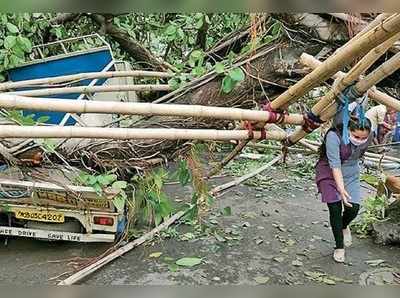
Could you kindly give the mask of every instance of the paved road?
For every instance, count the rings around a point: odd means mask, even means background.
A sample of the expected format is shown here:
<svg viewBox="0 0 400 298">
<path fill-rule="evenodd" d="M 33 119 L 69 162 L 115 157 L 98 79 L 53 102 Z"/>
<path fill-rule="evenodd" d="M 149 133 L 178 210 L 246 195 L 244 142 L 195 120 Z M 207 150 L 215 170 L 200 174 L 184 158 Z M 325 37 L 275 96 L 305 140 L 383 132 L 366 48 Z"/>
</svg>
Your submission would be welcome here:
<svg viewBox="0 0 400 298">
<path fill-rule="evenodd" d="M 400 247 L 383 247 L 373 244 L 371 239 L 355 239 L 354 246 L 347 252 L 348 265 L 334 264 L 331 256 L 333 244 L 331 233 L 327 224 L 328 214 L 326 208 L 315 196 L 314 184 L 311 179 L 293 180 L 293 174 L 287 169 L 279 168 L 264 174 L 275 179 L 267 186 L 251 187 L 242 185 L 228 192 L 216 201 L 208 215 L 210 229 L 208 234 L 191 240 L 167 239 L 137 248 L 90 277 L 84 283 L 92 285 L 105 285 L 134 284 L 138 285 L 179 284 L 193 285 L 208 284 L 255 284 L 261 280 L 268 280 L 268 284 L 315 284 L 324 283 L 322 274 L 319 278 L 307 276 L 304 271 L 319 272 L 329 277 L 350 280 L 355 284 L 359 283 L 360 276 L 378 268 L 400 268 Z M 19 239 L 10 239 L 7 246 L 0 245 L 0 284 L 55 284 L 60 278 L 56 277 L 73 269 L 71 261 L 75 258 L 83 258 L 96 255 L 105 250 L 108 245 L 49 242 Z M 176 270 L 171 264 L 180 257 L 195 256 L 203 258 L 203 263 L 193 268 Z M 178 186 L 170 186 L 170 193 L 179 198 L 187 197 Z M 197 234 L 191 227 L 182 225 L 177 228 L 181 235 L 186 233 Z M 382 259 L 386 261 L 378 267 L 372 267 L 364 261 Z M 228 206 L 232 209 L 232 216 L 221 216 L 219 211 Z M 148 257 L 152 252 L 162 252 L 161 256 L 157 258 Z M 218 184 L 223 180 L 213 182 Z"/>
</svg>

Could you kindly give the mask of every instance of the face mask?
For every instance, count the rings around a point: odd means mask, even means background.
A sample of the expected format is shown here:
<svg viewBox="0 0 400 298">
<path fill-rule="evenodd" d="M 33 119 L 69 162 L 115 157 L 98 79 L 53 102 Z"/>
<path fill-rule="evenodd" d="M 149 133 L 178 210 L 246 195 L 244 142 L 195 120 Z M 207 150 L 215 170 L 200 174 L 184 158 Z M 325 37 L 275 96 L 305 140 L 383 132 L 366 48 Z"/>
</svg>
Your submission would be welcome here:
<svg viewBox="0 0 400 298">
<path fill-rule="evenodd" d="M 351 143 L 355 146 L 360 146 L 366 143 L 368 139 L 368 138 L 362 140 L 356 139 L 352 136 L 350 135 L 349 139 Z"/>
</svg>

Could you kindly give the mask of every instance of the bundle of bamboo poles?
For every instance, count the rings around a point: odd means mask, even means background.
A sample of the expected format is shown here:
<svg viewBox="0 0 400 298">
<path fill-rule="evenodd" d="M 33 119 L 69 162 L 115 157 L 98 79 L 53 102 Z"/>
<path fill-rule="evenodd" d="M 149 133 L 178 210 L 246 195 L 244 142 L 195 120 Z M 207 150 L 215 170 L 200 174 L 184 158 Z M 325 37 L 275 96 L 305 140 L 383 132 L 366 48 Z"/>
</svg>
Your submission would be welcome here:
<svg viewBox="0 0 400 298">
<path fill-rule="evenodd" d="M 363 79 L 359 80 L 354 86 L 354 90 L 359 94 L 363 94 L 376 84 L 391 74 L 395 71 L 400 68 L 400 53 L 398 53 L 381 65 Z M 323 100 L 327 102 L 326 98 L 331 101 L 330 105 L 323 110 L 320 116 L 321 121 L 327 121 L 332 118 L 335 114 L 337 109 L 337 105 L 334 98 L 340 89 L 334 88 L 334 90 L 329 93 L 325 96 Z M 400 102 L 392 98 L 386 97 L 386 101 L 382 101 L 375 96 L 373 98 L 377 101 L 386 105 L 396 108 L 396 110 L 400 111 Z M 294 143 L 301 139 L 308 133 L 301 129 L 296 131 L 289 136 L 290 143 Z"/>
<path fill-rule="evenodd" d="M 327 121 L 335 115 L 337 109 L 337 105 L 335 99 L 344 89 L 353 83 L 368 69 L 372 66 L 372 64 L 388 50 L 392 44 L 400 38 L 400 32 L 377 47 L 372 50 L 365 56 L 346 74 L 340 74 L 334 86 L 311 110 L 316 115 L 320 116 L 320 120 Z M 359 94 L 363 94 L 369 90 L 373 86 L 397 70 L 400 66 L 400 52 L 381 65 L 366 77 L 358 81 L 354 88 L 355 91 Z M 288 137 L 291 143 L 295 143 L 307 134 L 301 127 Z"/>
<path fill-rule="evenodd" d="M 369 89 L 368 92 L 368 96 L 372 99 L 380 103 L 393 108 L 397 110 L 398 111 L 400 111 L 400 102 L 396 99 L 379 90 Z M 319 60 L 309 54 L 303 53 L 300 58 L 300 63 L 312 69 L 316 68 L 322 64 Z M 338 72 L 332 76 L 332 78 L 337 79 L 338 79 L 345 76 L 344 72 L 338 71 L 340 72 Z"/>
<path fill-rule="evenodd" d="M 344 46 L 338 50 L 335 54 L 326 59 L 319 67 L 315 69 L 301 80 L 292 86 L 278 97 L 271 103 L 271 108 L 275 109 L 280 107 L 289 105 L 290 103 L 304 95 L 313 88 L 318 86 L 320 83 L 325 81 L 342 68 L 349 64 L 357 58 L 368 53 L 370 51 L 396 34 L 400 32 L 400 14 L 395 13 L 386 18 L 382 23 L 378 23 L 375 27 L 373 25 L 369 26 L 352 39 Z"/>
</svg>

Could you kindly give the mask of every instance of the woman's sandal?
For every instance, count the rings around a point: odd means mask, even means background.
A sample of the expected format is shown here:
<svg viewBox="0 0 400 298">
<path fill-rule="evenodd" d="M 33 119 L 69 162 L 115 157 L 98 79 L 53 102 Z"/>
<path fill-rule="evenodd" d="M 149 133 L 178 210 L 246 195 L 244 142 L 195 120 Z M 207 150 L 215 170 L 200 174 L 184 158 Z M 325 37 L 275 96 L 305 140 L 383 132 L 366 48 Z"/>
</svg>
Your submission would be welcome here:
<svg viewBox="0 0 400 298">
<path fill-rule="evenodd" d="M 333 258 L 336 262 L 340 263 L 344 263 L 345 261 L 345 250 L 343 249 L 335 249 L 333 254 Z"/>
</svg>

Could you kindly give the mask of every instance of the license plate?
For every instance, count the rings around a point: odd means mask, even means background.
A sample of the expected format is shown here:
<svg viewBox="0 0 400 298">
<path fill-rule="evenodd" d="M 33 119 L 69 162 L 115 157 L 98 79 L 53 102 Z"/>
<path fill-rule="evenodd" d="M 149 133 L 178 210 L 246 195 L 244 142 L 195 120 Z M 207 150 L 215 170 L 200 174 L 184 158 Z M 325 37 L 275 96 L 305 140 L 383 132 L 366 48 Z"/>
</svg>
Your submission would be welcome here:
<svg viewBox="0 0 400 298">
<path fill-rule="evenodd" d="M 15 217 L 19 219 L 46 222 L 58 223 L 62 223 L 65 221 L 64 214 L 60 212 L 48 211 L 40 211 L 33 209 L 18 208 L 14 208 L 11 210 L 15 213 Z"/>
</svg>

